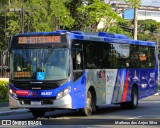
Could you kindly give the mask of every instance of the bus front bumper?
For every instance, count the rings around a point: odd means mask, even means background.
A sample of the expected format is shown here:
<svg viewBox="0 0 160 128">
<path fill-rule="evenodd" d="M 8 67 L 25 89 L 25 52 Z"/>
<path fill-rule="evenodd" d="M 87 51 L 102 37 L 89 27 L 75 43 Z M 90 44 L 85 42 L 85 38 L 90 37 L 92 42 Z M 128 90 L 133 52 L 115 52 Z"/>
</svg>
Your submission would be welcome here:
<svg viewBox="0 0 160 128">
<path fill-rule="evenodd" d="M 56 109 L 71 109 L 72 107 L 72 99 L 70 95 L 68 93 L 67 95 L 59 99 L 53 101 L 53 104 L 40 104 L 40 102 L 38 103 L 39 102 L 32 104 L 23 104 L 18 100 L 17 100 L 10 95 L 9 96 L 9 105 L 11 109 L 24 108 L 32 109 L 32 108 L 34 109 L 35 108 L 39 109 L 37 108 L 41 109 L 45 108 Z"/>
</svg>

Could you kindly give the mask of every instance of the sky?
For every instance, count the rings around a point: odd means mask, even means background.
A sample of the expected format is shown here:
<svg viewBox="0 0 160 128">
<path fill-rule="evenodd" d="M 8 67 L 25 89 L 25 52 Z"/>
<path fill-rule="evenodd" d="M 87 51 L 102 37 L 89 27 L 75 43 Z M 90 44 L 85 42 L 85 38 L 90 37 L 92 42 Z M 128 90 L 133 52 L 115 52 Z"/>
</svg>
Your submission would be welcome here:
<svg viewBox="0 0 160 128">
<path fill-rule="evenodd" d="M 141 0 L 141 4 L 144 5 L 149 6 L 153 6 L 160 7 L 160 0 Z"/>
</svg>

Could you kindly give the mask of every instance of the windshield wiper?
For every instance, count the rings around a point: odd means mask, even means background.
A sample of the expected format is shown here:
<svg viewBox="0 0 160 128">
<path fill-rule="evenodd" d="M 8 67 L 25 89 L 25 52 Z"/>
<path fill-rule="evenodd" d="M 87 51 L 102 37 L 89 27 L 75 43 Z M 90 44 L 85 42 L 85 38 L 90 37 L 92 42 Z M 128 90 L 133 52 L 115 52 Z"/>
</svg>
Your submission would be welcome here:
<svg viewBox="0 0 160 128">
<path fill-rule="evenodd" d="M 28 49 L 23 49 L 24 53 L 25 59 L 27 62 L 31 63 L 31 57 L 30 57 Z M 26 53 L 26 54 L 25 55 L 25 53 Z"/>
<path fill-rule="evenodd" d="M 54 47 L 50 47 L 46 50 L 48 50 L 47 54 L 45 54 L 43 58 L 41 56 L 42 65 L 45 64 L 52 53 L 54 49 L 52 48 Z M 44 54 L 44 53 L 43 52 L 43 54 Z"/>
</svg>

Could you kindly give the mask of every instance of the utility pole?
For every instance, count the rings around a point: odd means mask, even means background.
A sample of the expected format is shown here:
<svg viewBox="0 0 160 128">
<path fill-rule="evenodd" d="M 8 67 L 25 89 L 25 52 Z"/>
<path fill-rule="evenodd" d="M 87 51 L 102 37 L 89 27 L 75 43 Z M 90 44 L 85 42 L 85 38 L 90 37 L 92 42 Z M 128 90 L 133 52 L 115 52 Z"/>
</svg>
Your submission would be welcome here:
<svg viewBox="0 0 160 128">
<path fill-rule="evenodd" d="M 7 28 L 7 24 L 6 21 L 7 23 L 7 19 L 6 16 L 7 18 L 6 14 L 7 12 L 5 8 L 5 31 L 4 29 L 5 33 L 5 44 L 7 42 L 6 39 L 6 34 Z"/>
<path fill-rule="evenodd" d="M 125 0 L 125 2 L 132 6 L 134 9 L 134 39 L 137 40 L 137 34 L 138 20 L 137 21 L 138 14 L 138 9 L 141 2 L 141 0 Z"/>
<path fill-rule="evenodd" d="M 58 8 L 58 29 L 60 29 L 60 14 L 59 5 L 57 6 Z"/>
<path fill-rule="evenodd" d="M 134 40 L 137 40 L 137 34 L 138 22 L 137 18 L 138 14 L 138 8 L 135 7 L 134 10 Z"/>
<path fill-rule="evenodd" d="M 10 5 L 11 1 L 9 0 L 8 1 L 9 7 L 10 9 Z"/>
<path fill-rule="evenodd" d="M 22 3 L 21 16 L 21 32 L 24 33 L 24 5 Z"/>
</svg>

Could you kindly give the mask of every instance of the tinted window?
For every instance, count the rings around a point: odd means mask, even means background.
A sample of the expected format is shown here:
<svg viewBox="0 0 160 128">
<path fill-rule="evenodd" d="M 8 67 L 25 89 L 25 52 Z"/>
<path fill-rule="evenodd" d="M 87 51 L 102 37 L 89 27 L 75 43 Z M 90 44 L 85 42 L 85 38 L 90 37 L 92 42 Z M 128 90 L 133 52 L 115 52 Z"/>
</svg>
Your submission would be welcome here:
<svg viewBox="0 0 160 128">
<path fill-rule="evenodd" d="M 144 46 L 140 46 L 140 45 L 138 46 L 130 45 L 130 67 L 133 68 L 139 67 L 140 68 L 151 68 L 155 67 L 155 60 L 156 62 L 155 57 L 155 52 L 154 47 Z"/>
<path fill-rule="evenodd" d="M 97 42 L 93 43 L 95 42 L 85 42 L 84 45 L 84 56 L 85 68 L 92 69 L 98 69 L 109 68 L 110 66 L 110 60 L 109 60 L 111 52 L 111 44 L 107 43 Z"/>
<path fill-rule="evenodd" d="M 93 41 L 84 41 L 78 46 L 79 45 L 75 46 L 78 48 L 80 46 L 82 51 L 81 52 L 80 54 L 83 61 L 83 63 L 82 67 L 86 69 L 104 69 L 108 68 L 108 69 L 127 68 L 151 68 L 155 67 L 156 60 L 155 59 L 155 51 L 154 47 L 144 46 L 138 45 L 134 45 L 117 43 L 113 43 Z"/>
<path fill-rule="evenodd" d="M 112 44 L 112 49 L 110 58 L 111 62 L 111 68 L 122 68 L 129 67 L 129 60 L 130 54 L 129 45 L 127 44 Z"/>
</svg>

